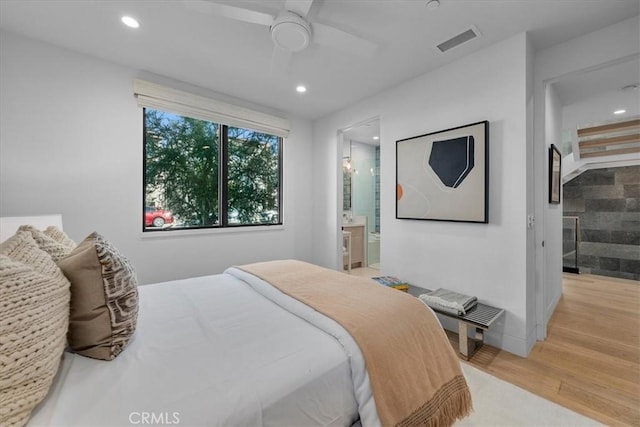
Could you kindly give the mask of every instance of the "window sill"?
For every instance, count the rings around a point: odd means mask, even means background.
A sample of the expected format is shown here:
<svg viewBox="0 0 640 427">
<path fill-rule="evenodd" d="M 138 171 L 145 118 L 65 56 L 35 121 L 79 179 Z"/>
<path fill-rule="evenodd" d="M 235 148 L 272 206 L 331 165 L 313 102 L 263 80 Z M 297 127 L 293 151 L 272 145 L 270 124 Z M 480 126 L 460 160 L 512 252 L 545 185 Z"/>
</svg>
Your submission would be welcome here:
<svg viewBox="0 0 640 427">
<path fill-rule="evenodd" d="M 192 237 L 218 235 L 223 234 L 264 232 L 269 231 L 279 231 L 285 229 L 284 225 L 265 225 L 263 226 L 229 227 L 223 228 L 211 228 L 166 230 L 162 231 L 141 232 L 139 237 L 143 240 L 152 239 L 167 239 Z"/>
</svg>

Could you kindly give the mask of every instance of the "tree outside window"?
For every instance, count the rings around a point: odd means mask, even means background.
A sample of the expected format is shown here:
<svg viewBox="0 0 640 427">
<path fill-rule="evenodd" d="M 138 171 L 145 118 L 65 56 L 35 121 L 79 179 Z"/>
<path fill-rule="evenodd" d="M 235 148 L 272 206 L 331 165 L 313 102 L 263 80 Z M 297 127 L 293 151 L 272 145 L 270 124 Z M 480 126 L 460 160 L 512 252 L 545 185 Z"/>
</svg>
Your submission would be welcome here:
<svg viewBox="0 0 640 427">
<path fill-rule="evenodd" d="M 147 108 L 143 111 L 145 120 L 144 143 L 145 154 L 144 181 L 145 187 L 144 230 L 149 231 L 186 228 L 199 228 L 281 224 L 281 161 L 282 139 L 277 136 L 173 114 L 153 109 Z M 155 222 L 151 216 L 164 218 Z"/>
</svg>

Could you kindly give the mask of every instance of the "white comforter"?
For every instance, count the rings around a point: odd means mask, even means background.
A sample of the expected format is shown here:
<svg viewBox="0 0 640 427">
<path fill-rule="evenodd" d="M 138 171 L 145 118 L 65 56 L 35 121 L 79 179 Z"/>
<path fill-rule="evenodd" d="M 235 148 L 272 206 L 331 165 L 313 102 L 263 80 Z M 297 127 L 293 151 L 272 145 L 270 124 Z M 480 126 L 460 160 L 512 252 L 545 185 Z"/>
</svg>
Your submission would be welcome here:
<svg viewBox="0 0 640 427">
<path fill-rule="evenodd" d="M 350 336 L 336 323 L 245 272 L 230 268 L 225 274 L 163 283 L 140 287 L 140 311 L 138 328 L 130 344 L 121 355 L 111 362 L 99 361 L 67 353 L 50 394 L 34 413 L 28 426 L 127 426 L 153 423 L 167 425 L 248 426 L 271 425 L 277 426 L 350 425 L 360 416 L 364 426 L 379 424 L 362 355 Z"/>
</svg>

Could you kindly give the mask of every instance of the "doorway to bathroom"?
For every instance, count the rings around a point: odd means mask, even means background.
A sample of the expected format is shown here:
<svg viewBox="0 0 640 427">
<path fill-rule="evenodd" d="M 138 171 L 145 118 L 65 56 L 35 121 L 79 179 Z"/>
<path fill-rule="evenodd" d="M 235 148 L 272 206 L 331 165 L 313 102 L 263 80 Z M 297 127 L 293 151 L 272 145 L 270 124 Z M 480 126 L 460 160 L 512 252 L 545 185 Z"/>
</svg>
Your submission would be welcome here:
<svg viewBox="0 0 640 427">
<path fill-rule="evenodd" d="M 380 265 L 380 244 L 381 240 L 380 215 L 380 131 L 379 118 L 369 120 L 346 129 L 342 132 L 343 148 L 342 164 L 343 178 L 342 228 L 345 241 L 343 248 L 343 263 L 346 270 L 350 262 L 352 274 L 371 276 L 379 275 Z"/>
</svg>

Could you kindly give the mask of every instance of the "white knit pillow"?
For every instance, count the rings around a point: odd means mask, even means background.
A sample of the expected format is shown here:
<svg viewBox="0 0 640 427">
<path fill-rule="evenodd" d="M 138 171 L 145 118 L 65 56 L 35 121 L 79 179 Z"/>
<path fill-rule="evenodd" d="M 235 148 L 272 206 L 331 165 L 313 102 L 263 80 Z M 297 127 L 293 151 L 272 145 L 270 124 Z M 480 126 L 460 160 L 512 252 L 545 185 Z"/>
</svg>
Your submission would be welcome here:
<svg viewBox="0 0 640 427">
<path fill-rule="evenodd" d="M 57 262 L 67 256 L 76 247 L 75 243 L 61 243 L 49 234 L 52 230 L 48 232 L 39 229 L 31 225 L 23 225 L 19 227 L 18 231 L 25 231 L 30 233 L 40 249 L 48 253 L 55 262 Z M 60 234 L 54 232 L 54 236 L 61 238 Z"/>
<path fill-rule="evenodd" d="M 49 226 L 44 230 L 44 234 L 50 237 L 56 241 L 68 247 L 72 250 L 78 245 L 63 231 L 55 226 Z"/>
<path fill-rule="evenodd" d="M 21 262 L 31 267 L 35 270 L 46 275 L 59 275 L 64 277 L 62 273 L 48 252 L 41 249 L 33 237 L 31 231 L 17 231 L 16 234 L 0 244 L 0 255 L 5 255 L 15 261 Z"/>
<path fill-rule="evenodd" d="M 47 394 L 58 368 L 66 343 L 66 335 L 68 327 L 70 293 L 68 280 L 64 277 L 48 254 L 38 248 L 35 242 L 31 242 L 23 235 L 18 240 L 14 240 L 11 248 L 0 247 L 0 252 L 9 252 L 11 257 L 0 254 L 0 426 L 22 426 L 26 424 L 33 409 Z M 38 268 L 16 260 L 18 258 L 27 260 Z"/>
</svg>

